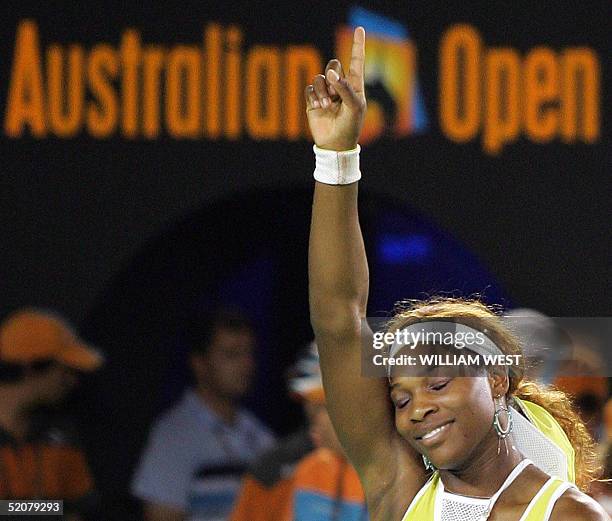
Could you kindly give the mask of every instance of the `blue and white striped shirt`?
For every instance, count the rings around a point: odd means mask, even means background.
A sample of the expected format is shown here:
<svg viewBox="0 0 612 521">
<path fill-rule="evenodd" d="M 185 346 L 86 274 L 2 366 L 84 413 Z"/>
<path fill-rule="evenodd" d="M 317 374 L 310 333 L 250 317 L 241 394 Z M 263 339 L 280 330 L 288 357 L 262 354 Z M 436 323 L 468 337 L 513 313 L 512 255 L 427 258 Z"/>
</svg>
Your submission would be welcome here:
<svg viewBox="0 0 612 521">
<path fill-rule="evenodd" d="M 221 521 L 226 519 L 231 510 L 240 485 L 241 476 L 246 468 L 262 450 L 269 448 L 274 440 L 270 432 L 251 414 L 245 410 L 239 411 L 233 424 L 229 425 L 208 408 L 193 390 L 188 390 L 177 404 L 158 419 L 154 426 L 132 483 L 132 491 L 135 496 L 147 502 L 165 505 L 186 512 L 188 521 Z"/>
</svg>

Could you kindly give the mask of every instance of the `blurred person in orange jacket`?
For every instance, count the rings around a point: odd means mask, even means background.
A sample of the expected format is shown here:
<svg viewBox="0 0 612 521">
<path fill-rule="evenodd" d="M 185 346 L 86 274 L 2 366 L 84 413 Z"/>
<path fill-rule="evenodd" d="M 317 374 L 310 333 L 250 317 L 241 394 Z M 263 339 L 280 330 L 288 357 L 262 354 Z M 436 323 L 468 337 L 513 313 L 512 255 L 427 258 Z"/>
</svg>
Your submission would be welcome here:
<svg viewBox="0 0 612 521">
<path fill-rule="evenodd" d="M 313 450 L 314 446 L 307 428 L 302 428 L 297 432 L 285 438 L 263 454 L 251 465 L 243 479 L 241 489 L 229 521 L 282 521 L 290 518 L 290 507 L 292 498 L 296 465 L 309 453 Z M 311 344 L 289 372 L 288 379 L 291 396 L 300 402 L 305 400 L 310 391 L 321 391 L 320 374 L 315 344 Z"/>
<path fill-rule="evenodd" d="M 243 489 L 230 521 L 309 521 L 313 519 L 320 521 L 366 521 L 367 517 L 363 493 L 357 474 L 343 452 L 326 409 L 316 344 L 312 343 L 307 352 L 296 365 L 294 377 L 290 381 L 290 392 L 303 401 L 309 424 L 309 435 L 316 450 L 302 456 L 300 462 L 289 461 L 291 442 L 285 447 L 279 446 L 275 462 L 272 451 L 258 462 L 259 473 L 264 474 L 262 467 L 267 463 L 269 473 L 273 475 L 280 459 L 285 458 L 284 471 L 274 486 L 266 487 L 264 480 L 255 478 L 255 472 L 251 473 L 244 482 Z M 293 456 L 297 455 L 293 444 Z"/>
<path fill-rule="evenodd" d="M 79 372 L 90 372 L 99 368 L 104 362 L 99 352 L 83 342 L 65 320 L 53 312 L 31 308 L 18 311 L 9 316 L 0 326 L 0 499 L 63 499 L 66 518 L 72 521 L 81 519 L 79 513 L 92 509 L 94 494 L 93 479 L 70 422 L 51 413 L 50 408 L 60 402 L 77 383 Z"/>
<path fill-rule="evenodd" d="M 314 519 L 322 521 L 367 521 L 368 517 L 364 494 L 358 475 L 344 453 L 331 422 L 325 403 L 309 402 L 307 406 L 309 410 L 308 415 L 311 419 L 311 435 L 318 448 L 302 460 L 295 470 L 293 497 L 290 519 L 294 521 L 310 521 Z"/>
<path fill-rule="evenodd" d="M 293 380 L 292 390 L 303 397 L 310 426 L 310 433 L 313 443 L 318 448 L 305 457 L 296 467 L 293 482 L 293 495 L 285 519 L 296 521 L 310 521 L 314 519 L 321 521 L 366 521 L 368 517 L 364 494 L 357 473 L 347 458 L 338 439 L 327 410 L 320 369 L 318 352 L 314 343 L 310 355 L 311 377 Z"/>
</svg>

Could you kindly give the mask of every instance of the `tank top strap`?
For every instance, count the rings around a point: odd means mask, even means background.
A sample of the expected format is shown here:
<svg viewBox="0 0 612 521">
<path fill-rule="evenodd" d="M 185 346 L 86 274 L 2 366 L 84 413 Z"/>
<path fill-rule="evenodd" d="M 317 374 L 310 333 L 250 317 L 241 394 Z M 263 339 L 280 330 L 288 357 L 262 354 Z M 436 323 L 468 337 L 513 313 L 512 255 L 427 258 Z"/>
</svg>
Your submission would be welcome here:
<svg viewBox="0 0 612 521">
<path fill-rule="evenodd" d="M 434 521 L 435 505 L 438 489 L 441 482 L 439 474 L 437 470 L 428 480 L 414 497 L 401 521 Z"/>
<path fill-rule="evenodd" d="M 507 477 L 496 493 L 490 498 L 490 504 L 489 502 L 488 512 L 491 512 L 498 499 L 503 492 L 512 485 L 512 484 L 521 473 L 526 467 L 533 464 L 529 459 L 525 458 L 517 464 Z"/>
<path fill-rule="evenodd" d="M 575 487 L 572 483 L 562 480 L 557 477 L 551 477 L 540 489 L 533 498 L 519 521 L 548 521 L 557 500 L 570 488 Z"/>
</svg>

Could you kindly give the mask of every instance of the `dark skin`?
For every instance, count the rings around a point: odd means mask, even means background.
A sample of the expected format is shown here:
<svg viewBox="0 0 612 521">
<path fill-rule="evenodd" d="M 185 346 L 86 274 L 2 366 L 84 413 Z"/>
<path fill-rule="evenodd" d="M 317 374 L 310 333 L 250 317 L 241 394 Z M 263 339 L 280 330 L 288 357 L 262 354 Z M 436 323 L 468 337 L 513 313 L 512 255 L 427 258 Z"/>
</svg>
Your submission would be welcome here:
<svg viewBox="0 0 612 521">
<path fill-rule="evenodd" d="M 386 380 L 361 377 L 361 349 L 372 342 L 370 330 L 363 334 L 362 321 L 366 316 L 369 280 L 368 268 L 358 216 L 357 199 L 358 184 L 332 186 L 316 182 L 309 249 L 309 282 L 311 319 L 320 353 L 322 371 L 330 416 L 345 451 L 361 476 L 372 521 L 399 521 L 428 477 L 420 455 L 426 452 L 441 470 L 441 478 L 448 491 L 488 498 L 497 490 L 522 456 L 510 447 L 497 454 L 498 441 L 492 426 L 495 396 L 504 401 L 509 386 L 505 375 L 493 374 L 477 378 L 454 378 L 441 388 L 440 378 L 406 377 L 393 379 L 391 391 Z M 365 31 L 359 26 L 355 31 L 349 70 L 346 75 L 338 60 L 330 60 L 324 73 L 315 77 L 305 91 L 310 130 L 318 147 L 338 151 L 354 149 L 358 143 L 366 108 L 364 85 Z M 499 521 L 517 521 L 531 499 L 548 477 L 530 465 L 500 497 L 489 519 Z M 555 505 L 551 520 L 604 520 L 609 518 L 595 502 L 579 491 L 568 491 Z M 450 422 L 450 426 L 431 443 L 415 439 L 429 429 Z"/>
</svg>

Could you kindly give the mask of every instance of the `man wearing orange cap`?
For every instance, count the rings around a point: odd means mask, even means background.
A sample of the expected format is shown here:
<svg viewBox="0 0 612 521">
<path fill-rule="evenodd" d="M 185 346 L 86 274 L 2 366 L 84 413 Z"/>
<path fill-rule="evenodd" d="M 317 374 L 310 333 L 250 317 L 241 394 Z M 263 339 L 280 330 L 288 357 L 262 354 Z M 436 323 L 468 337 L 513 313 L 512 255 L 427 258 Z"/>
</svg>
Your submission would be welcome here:
<svg viewBox="0 0 612 521">
<path fill-rule="evenodd" d="M 65 420 L 50 417 L 49 413 L 41 414 L 42 409 L 60 402 L 76 384 L 79 372 L 92 372 L 102 365 L 103 359 L 95 349 L 85 344 L 66 321 L 52 312 L 35 309 L 24 309 L 11 314 L 0 326 L 0 499 L 64 499 L 64 511 L 70 521 L 82 519 L 78 513 L 90 508 L 93 495 L 93 481 L 84 456 Z"/>
</svg>

